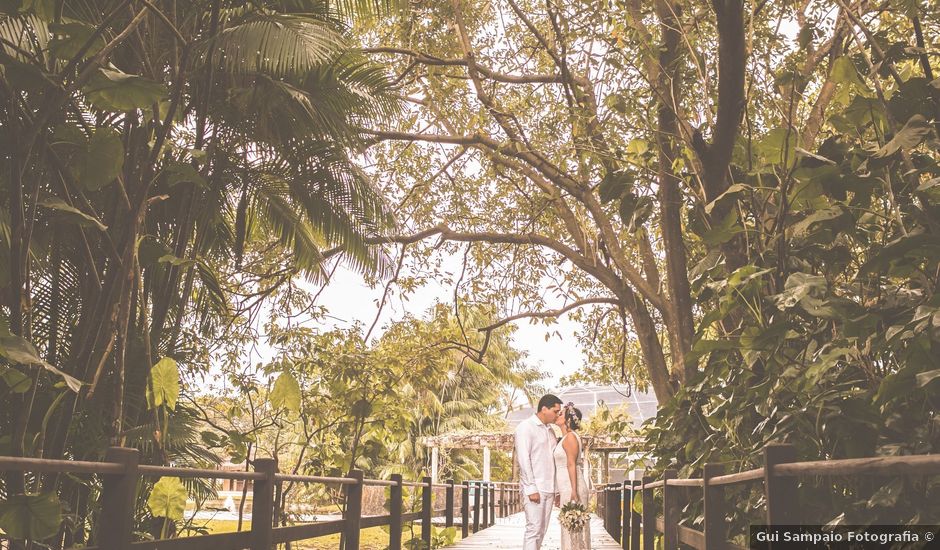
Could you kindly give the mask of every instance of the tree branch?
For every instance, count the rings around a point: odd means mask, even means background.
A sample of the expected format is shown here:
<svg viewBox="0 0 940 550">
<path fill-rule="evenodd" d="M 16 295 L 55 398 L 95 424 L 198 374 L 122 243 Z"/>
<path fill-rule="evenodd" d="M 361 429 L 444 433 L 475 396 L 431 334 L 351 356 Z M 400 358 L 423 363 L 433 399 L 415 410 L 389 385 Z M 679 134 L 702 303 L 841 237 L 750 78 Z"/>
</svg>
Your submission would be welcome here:
<svg viewBox="0 0 940 550">
<path fill-rule="evenodd" d="M 586 305 L 601 304 L 620 305 L 620 301 L 612 297 L 597 297 L 578 300 L 558 309 L 542 311 L 528 312 L 521 313 L 504 318 L 490 325 L 476 329 L 481 332 L 488 332 L 517 320 L 525 318 L 551 318 L 558 317 L 567 312 Z"/>
<path fill-rule="evenodd" d="M 718 107 L 715 131 L 711 144 L 706 144 L 701 134 L 697 132 L 693 139 L 693 144 L 702 161 L 704 169 L 703 177 L 707 201 L 711 202 L 727 189 L 727 173 L 735 140 L 743 113 L 744 107 L 746 53 L 743 0 L 711 0 L 717 19 L 719 59 Z"/>
<path fill-rule="evenodd" d="M 373 54 L 391 54 L 408 56 L 418 63 L 433 66 L 459 66 L 468 67 L 470 63 L 468 60 L 456 59 L 445 59 L 421 52 L 409 49 L 389 47 L 362 48 L 362 53 Z M 562 75 L 548 74 L 529 74 L 519 75 L 502 73 L 475 63 L 476 70 L 485 77 L 494 81 L 513 84 L 562 83 L 564 80 Z"/>
</svg>

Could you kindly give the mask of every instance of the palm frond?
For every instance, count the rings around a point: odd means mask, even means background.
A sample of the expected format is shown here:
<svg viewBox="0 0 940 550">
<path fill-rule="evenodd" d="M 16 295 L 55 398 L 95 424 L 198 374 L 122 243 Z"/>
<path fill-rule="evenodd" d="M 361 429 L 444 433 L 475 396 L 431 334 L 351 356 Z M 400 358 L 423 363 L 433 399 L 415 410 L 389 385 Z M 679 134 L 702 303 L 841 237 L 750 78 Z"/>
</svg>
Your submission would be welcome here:
<svg viewBox="0 0 940 550">
<path fill-rule="evenodd" d="M 271 14 L 255 13 L 244 20 L 222 31 L 217 37 L 209 39 L 202 44 L 204 56 L 213 42 L 216 47 L 220 62 L 225 71 L 233 75 L 240 75 L 261 73 L 276 77 L 304 74 L 338 57 L 347 47 L 344 37 L 330 24 L 310 14 Z"/>
</svg>

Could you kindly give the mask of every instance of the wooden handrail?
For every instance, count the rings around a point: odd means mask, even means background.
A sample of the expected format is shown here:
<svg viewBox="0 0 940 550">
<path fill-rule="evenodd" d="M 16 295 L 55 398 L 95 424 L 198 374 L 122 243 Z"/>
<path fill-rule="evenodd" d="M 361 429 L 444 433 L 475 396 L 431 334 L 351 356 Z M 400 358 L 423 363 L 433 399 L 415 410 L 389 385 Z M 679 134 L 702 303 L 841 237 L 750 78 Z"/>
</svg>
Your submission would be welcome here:
<svg viewBox="0 0 940 550">
<path fill-rule="evenodd" d="M 207 469 L 179 468 L 162 466 L 146 465 L 139 465 L 138 470 L 141 475 L 158 476 L 169 476 L 183 478 L 197 478 L 218 479 L 241 480 L 256 480 L 264 478 L 263 474 L 257 472 L 239 471 L 227 471 Z"/>
<path fill-rule="evenodd" d="M 857 475 L 861 474 L 886 476 L 893 475 L 927 475 L 940 473 L 940 454 L 933 455 L 921 455 L 844 459 L 825 461 L 806 461 L 778 465 L 775 470 L 777 476 L 801 476 L 824 475 L 830 476 Z"/>
<path fill-rule="evenodd" d="M 724 475 L 720 464 L 704 464 L 702 478 L 676 478 L 673 470 L 666 470 L 663 479 L 655 480 L 647 476 L 641 481 L 628 481 L 618 484 L 602 484 L 597 487 L 598 514 L 602 517 L 605 529 L 626 549 L 635 550 L 652 547 L 657 533 L 663 533 L 665 550 L 675 550 L 683 545 L 700 550 L 745 550 L 727 540 L 726 512 L 728 508 L 723 494 L 725 486 L 761 480 L 765 490 L 766 513 L 765 522 L 769 525 L 799 524 L 798 478 L 802 476 L 891 475 L 940 475 L 940 455 L 894 456 L 797 462 L 794 446 L 784 444 L 770 444 L 764 449 L 764 467 Z M 701 488 L 704 496 L 704 529 L 700 531 L 679 524 L 678 510 L 684 503 L 689 488 Z M 662 516 L 657 516 L 654 507 L 654 489 L 664 490 Z M 632 504 L 641 494 L 642 516 L 633 510 Z"/>
<path fill-rule="evenodd" d="M 344 485 L 353 485 L 359 483 L 359 480 L 347 477 L 310 476 L 302 475 L 295 475 L 275 474 L 274 479 L 279 482 L 286 481 L 291 481 L 309 483 L 337 484 Z"/>
<path fill-rule="evenodd" d="M 77 473 L 100 474 L 124 474 L 124 466 L 116 463 L 102 462 L 57 460 L 22 457 L 0 456 L 0 471 L 47 473 Z"/>
<path fill-rule="evenodd" d="M 345 477 L 312 476 L 277 473 L 276 460 L 260 458 L 254 461 L 255 471 L 230 471 L 137 464 L 138 450 L 116 447 L 109 450 L 105 461 L 99 462 L 39 459 L 27 457 L 0 457 L 0 471 L 68 473 L 101 475 L 104 483 L 101 498 L 102 518 L 108 518 L 106 527 L 95 534 L 98 546 L 87 546 L 88 550 L 123 548 L 140 548 L 158 550 L 183 550 L 209 548 L 216 550 L 233 550 L 237 549 L 268 550 L 272 545 L 340 533 L 344 534 L 346 550 L 358 550 L 361 529 L 389 525 L 389 550 L 402 550 L 402 524 L 418 520 L 422 521 L 421 538 L 426 545 L 430 543 L 432 518 L 444 517 L 446 526 L 455 526 L 458 517 L 464 535 L 472 523 L 475 531 L 495 524 L 496 518 L 521 510 L 521 497 L 517 491 L 503 491 L 515 483 L 477 481 L 433 483 L 429 477 L 419 481 L 405 481 L 396 473 L 390 480 L 364 479 L 361 471 L 353 470 Z M 138 542 L 132 540 L 136 493 L 139 479 L 144 476 L 169 476 L 185 478 L 252 480 L 253 514 L 250 531 Z M 279 527 L 274 527 L 275 488 L 282 482 L 337 484 L 345 488 L 346 510 L 342 519 Z M 362 512 L 362 491 L 365 486 L 391 487 L 389 514 L 365 517 Z M 405 486 L 422 488 L 420 511 L 403 513 L 403 490 Z M 446 490 L 445 508 L 433 508 L 432 492 L 439 489 Z"/>
</svg>

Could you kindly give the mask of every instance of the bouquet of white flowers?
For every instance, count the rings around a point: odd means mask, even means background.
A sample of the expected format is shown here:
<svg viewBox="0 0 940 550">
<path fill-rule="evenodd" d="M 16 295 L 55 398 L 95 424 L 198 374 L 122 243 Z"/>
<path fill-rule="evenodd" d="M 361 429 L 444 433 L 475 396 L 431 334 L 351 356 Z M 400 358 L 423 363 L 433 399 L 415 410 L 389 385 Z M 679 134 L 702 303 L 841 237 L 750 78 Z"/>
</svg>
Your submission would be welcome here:
<svg viewBox="0 0 940 550">
<path fill-rule="evenodd" d="M 563 528 L 570 532 L 580 532 L 590 520 L 590 515 L 584 505 L 575 501 L 571 501 L 561 507 L 559 515 L 559 522 Z"/>
</svg>

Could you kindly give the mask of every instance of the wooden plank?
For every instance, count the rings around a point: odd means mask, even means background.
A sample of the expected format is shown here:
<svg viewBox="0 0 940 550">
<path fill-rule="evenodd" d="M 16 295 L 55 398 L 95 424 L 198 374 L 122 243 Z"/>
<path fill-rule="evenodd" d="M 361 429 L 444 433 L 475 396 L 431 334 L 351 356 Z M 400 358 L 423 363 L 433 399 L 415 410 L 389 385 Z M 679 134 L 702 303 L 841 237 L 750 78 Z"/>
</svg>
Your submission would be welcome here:
<svg viewBox="0 0 940 550">
<path fill-rule="evenodd" d="M 518 513 L 502 519 L 494 526 L 479 531 L 449 547 L 448 550 L 470 550 L 483 549 L 506 550 L 522 550 L 525 525 L 524 513 Z M 620 545 L 604 531 L 602 520 L 598 517 L 593 516 L 590 527 L 592 550 L 620 550 Z M 552 515 L 551 521 L 541 550 L 558 550 L 560 546 L 561 527 L 557 522 L 557 509 Z"/>
<path fill-rule="evenodd" d="M 328 535 L 342 532 L 347 523 L 346 520 L 335 520 L 331 521 L 321 522 L 274 528 L 273 531 L 273 542 L 278 544 L 290 541 L 296 541 Z"/>
<path fill-rule="evenodd" d="M 678 538 L 679 542 L 690 546 L 698 550 L 704 550 L 706 541 L 704 532 L 687 527 L 679 525 L 678 528 Z"/>
</svg>

